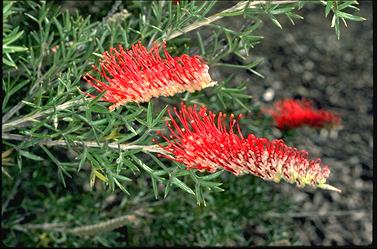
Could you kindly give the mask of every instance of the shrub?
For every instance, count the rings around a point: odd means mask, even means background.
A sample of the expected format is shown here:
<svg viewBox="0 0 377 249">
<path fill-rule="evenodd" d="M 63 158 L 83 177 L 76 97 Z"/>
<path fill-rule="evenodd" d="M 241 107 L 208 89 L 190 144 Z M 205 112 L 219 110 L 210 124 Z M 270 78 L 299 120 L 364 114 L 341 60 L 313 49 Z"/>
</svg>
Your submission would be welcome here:
<svg viewBox="0 0 377 249">
<path fill-rule="evenodd" d="M 168 155 L 172 152 L 162 140 L 157 141 L 157 130 L 166 135 L 170 119 L 167 111 L 183 102 L 190 106 L 195 105 L 205 106 L 214 113 L 225 113 L 231 116 L 230 126 L 234 126 L 232 119 L 241 114 L 247 117 L 239 121 L 240 129 L 252 134 L 262 150 L 260 154 L 263 160 L 264 150 L 270 152 L 271 147 L 286 149 L 281 142 L 265 142 L 274 139 L 271 118 L 261 113 L 260 108 L 245 91 L 247 87 L 243 82 L 235 82 L 233 76 L 223 79 L 210 74 L 215 67 L 246 70 L 262 78 L 257 69 L 260 59 L 247 60 L 250 50 L 263 40 L 261 25 L 268 18 L 273 24 L 282 29 L 279 18 L 287 18 L 292 22 L 304 18 L 297 14 L 309 1 L 243 1 L 236 3 L 205 1 L 150 1 L 81 2 L 80 11 L 73 13 L 52 2 L 19 1 L 3 3 L 3 57 L 2 208 L 3 243 L 8 246 L 60 246 L 197 245 L 201 246 L 299 244 L 290 223 L 279 223 L 271 214 L 287 212 L 291 204 L 275 184 L 250 175 L 235 176 L 227 162 L 212 168 L 207 165 L 215 161 L 196 162 L 201 155 L 192 158 L 192 167 L 182 158 L 174 161 L 171 155 L 163 158 L 157 154 Z M 339 40 L 340 22 L 365 20 L 348 12 L 357 7 L 357 1 L 319 1 L 324 8 L 325 16 L 332 15 L 332 25 Z M 300 178 L 298 169 L 290 166 L 289 175 L 284 178 L 301 186 L 308 184 L 334 190 L 322 180 L 328 177 L 328 170 L 309 178 Z M 245 19 L 242 27 L 232 27 L 223 24 L 218 20 L 231 20 L 237 17 Z M 306 162 L 305 155 L 292 147 L 288 152 Z M 270 170 L 261 173 L 251 170 L 247 172 L 270 180 Z M 316 160 L 304 167 L 319 173 Z M 163 55 L 158 51 L 160 44 L 167 44 Z M 230 137 L 235 136 L 224 122 L 224 130 L 229 129 Z M 266 164 L 253 163 L 265 170 Z M 237 65 L 232 57 L 243 62 Z M 86 15 L 94 9 L 93 16 Z"/>
</svg>

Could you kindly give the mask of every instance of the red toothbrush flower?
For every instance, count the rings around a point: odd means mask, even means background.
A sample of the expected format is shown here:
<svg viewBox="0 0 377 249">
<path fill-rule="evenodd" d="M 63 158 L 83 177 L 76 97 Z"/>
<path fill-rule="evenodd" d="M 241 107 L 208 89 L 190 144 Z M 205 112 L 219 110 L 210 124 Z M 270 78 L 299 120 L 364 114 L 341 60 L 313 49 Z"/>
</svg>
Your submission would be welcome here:
<svg viewBox="0 0 377 249">
<path fill-rule="evenodd" d="M 276 124 L 279 129 L 284 129 L 295 128 L 306 125 L 309 126 L 321 128 L 327 125 L 339 125 L 341 121 L 339 116 L 328 111 L 321 109 L 315 109 L 312 102 L 308 100 L 283 99 L 275 103 L 273 108 L 264 110 L 262 111 L 272 116 Z"/>
<path fill-rule="evenodd" d="M 199 56 L 190 56 L 185 54 L 179 57 L 172 57 L 166 50 L 165 41 L 162 46 L 166 58 L 161 58 L 159 52 L 159 47 L 156 43 L 149 51 L 139 42 L 130 49 L 125 51 L 120 44 L 118 49 L 113 48 L 103 53 L 103 57 L 100 61 L 100 67 L 93 66 L 93 68 L 100 76 L 96 78 L 88 72 L 83 78 L 100 93 L 107 90 L 101 100 L 113 103 L 113 105 L 109 107 L 110 111 L 128 102 L 148 102 L 152 97 L 167 96 L 171 96 L 185 91 L 192 92 L 201 90 L 203 88 L 215 85 L 208 72 L 208 67 Z M 90 94 L 84 93 L 91 97 L 96 97 Z"/>
<path fill-rule="evenodd" d="M 270 141 L 265 138 L 257 138 L 253 134 L 249 134 L 247 138 L 243 137 L 238 123 L 235 119 L 233 114 L 230 115 L 229 124 L 229 129 L 226 128 L 226 114 L 221 113 L 217 114 L 207 111 L 206 107 L 202 107 L 197 112 L 195 104 L 194 107 L 187 107 L 182 103 L 179 112 L 174 108 L 175 117 L 173 117 L 172 112 L 168 111 L 171 121 L 166 123 L 169 133 L 168 137 L 158 132 L 158 134 L 169 143 L 165 146 L 159 145 L 168 153 L 162 156 L 174 160 L 185 165 L 187 169 L 195 169 L 202 171 L 214 172 L 218 169 L 224 169 L 231 172 L 236 175 L 251 173 L 265 180 L 279 182 L 282 178 L 291 183 L 295 183 L 300 187 L 307 185 L 337 191 L 341 191 L 334 187 L 325 183 L 330 173 L 329 167 L 325 166 L 321 167 L 321 163 L 320 159 L 312 160 L 308 160 L 308 153 L 288 146 L 281 140 L 276 140 Z M 237 126 L 237 135 L 232 129 Z"/>
</svg>

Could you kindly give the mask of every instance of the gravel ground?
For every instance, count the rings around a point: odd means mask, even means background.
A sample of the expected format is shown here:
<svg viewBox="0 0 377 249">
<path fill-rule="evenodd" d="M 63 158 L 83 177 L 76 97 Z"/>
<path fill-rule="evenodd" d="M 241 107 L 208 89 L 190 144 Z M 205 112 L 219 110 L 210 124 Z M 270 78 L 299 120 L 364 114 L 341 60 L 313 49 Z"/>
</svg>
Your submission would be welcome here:
<svg viewBox="0 0 377 249">
<path fill-rule="evenodd" d="M 294 188 L 287 184 L 277 186 L 295 200 L 295 210 L 286 214 L 294 219 L 299 233 L 299 243 L 303 245 L 364 245 L 372 243 L 372 229 L 373 123 L 372 22 L 372 2 L 361 2 L 360 7 L 360 15 L 368 19 L 363 22 L 348 22 L 348 29 L 341 23 L 341 40 L 337 40 L 333 28 L 330 27 L 331 17 L 325 18 L 323 8 L 316 5 L 308 5 L 299 13 L 306 18 L 292 26 L 287 18 L 279 18 L 284 29 L 282 32 L 267 19 L 260 33 L 265 37 L 264 41 L 253 49 L 249 59 L 263 58 L 265 62 L 256 69 L 264 75 L 265 80 L 241 71 L 234 81 L 238 82 L 248 77 L 249 92 L 253 97 L 254 101 L 262 106 L 270 106 L 276 100 L 288 97 L 304 97 L 314 100 L 316 105 L 339 113 L 342 117 L 342 127 L 339 131 L 316 130 L 308 128 L 299 128 L 293 144 L 298 148 L 308 150 L 312 157 L 320 157 L 324 163 L 329 165 L 332 172 L 329 180 L 330 184 L 343 189 L 341 194 L 335 192 L 302 190 Z"/>
</svg>

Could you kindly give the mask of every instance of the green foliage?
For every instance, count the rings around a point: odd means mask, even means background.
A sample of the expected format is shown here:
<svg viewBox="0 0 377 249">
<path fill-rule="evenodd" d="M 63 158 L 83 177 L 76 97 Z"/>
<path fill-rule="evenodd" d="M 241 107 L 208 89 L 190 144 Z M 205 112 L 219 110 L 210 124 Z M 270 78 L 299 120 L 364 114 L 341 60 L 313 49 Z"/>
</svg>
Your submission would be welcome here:
<svg viewBox="0 0 377 249">
<path fill-rule="evenodd" d="M 24 32 L 23 30 L 19 31 L 19 26 L 14 27 L 8 23 L 9 18 L 10 20 L 11 15 L 15 13 L 17 11 L 23 11 L 23 9 L 21 8 L 17 8 L 13 7 L 14 2 L 10 1 L 9 2 L 5 2 L 3 10 L 3 63 L 9 66 L 17 68 L 17 66 L 13 60 L 11 56 L 12 53 L 22 52 L 27 50 L 27 48 L 22 46 L 19 46 L 15 44 L 18 39 L 22 36 Z"/>
<path fill-rule="evenodd" d="M 98 60 L 103 52 L 119 44 L 129 47 L 139 41 L 149 47 L 155 42 L 168 41 L 168 51 L 174 55 L 185 53 L 202 55 L 210 67 L 221 67 L 236 70 L 246 70 L 263 78 L 256 68 L 262 61 L 256 59 L 248 60 L 250 50 L 263 40 L 262 32 L 263 16 L 269 17 L 276 26 L 282 28 L 277 18 L 287 18 L 292 21 L 303 18 L 294 12 L 303 7 L 306 2 L 261 4 L 253 1 L 243 1 L 232 7 L 221 10 L 221 1 L 181 1 L 176 5 L 169 1 L 126 1 L 121 12 L 112 7 L 107 16 L 103 9 L 93 16 L 86 16 L 85 8 L 75 12 L 64 10 L 50 2 L 4 2 L 3 17 L 3 132 L 2 161 L 3 187 L 2 225 L 5 229 L 4 244 L 11 246 L 62 246 L 183 245 L 254 245 L 253 238 L 247 238 L 242 233 L 252 222 L 266 230 L 263 244 L 270 244 L 285 237 L 294 242 L 287 225 L 273 224 L 263 214 L 271 210 L 282 213 L 289 204 L 266 183 L 249 176 L 236 177 L 222 171 L 211 174 L 185 170 L 185 166 L 157 156 L 162 151 L 151 143 L 156 131 L 164 129 L 168 105 L 177 106 L 180 101 L 207 105 L 210 110 L 246 115 L 246 119 L 240 123 L 245 130 L 264 137 L 273 138 L 268 118 L 258 116 L 259 108 L 248 93 L 246 82 L 234 82 L 234 73 L 214 87 L 200 92 L 179 94 L 170 98 L 158 98 L 142 104 L 129 103 L 112 112 L 108 111 L 109 104 L 99 101 L 101 95 L 94 99 L 87 99 L 81 90 L 86 91 L 87 87 L 82 78 Z M 126 240 L 120 231 L 110 231 L 90 237 L 77 238 L 63 229 L 30 228 L 29 224 L 60 223 L 66 228 L 99 223 L 135 210 L 144 206 L 150 217 L 138 218 L 142 224 L 126 223 L 131 227 Z M 334 13 L 333 24 L 339 38 L 339 19 L 357 21 L 364 19 L 344 12 L 348 8 L 356 9 L 356 1 L 326 1 L 325 14 Z M 230 19 L 236 16 L 244 17 L 245 21 L 242 27 L 234 28 L 209 20 Z M 117 198 L 116 204 L 109 204 L 108 197 Z M 110 9 L 109 2 L 102 4 Z M 231 58 L 237 58 L 238 64 Z"/>
<path fill-rule="evenodd" d="M 338 20 L 342 20 L 345 26 L 347 27 L 347 23 L 346 20 L 357 21 L 362 21 L 366 20 L 366 19 L 360 16 L 355 15 L 345 12 L 350 10 L 351 9 L 358 10 L 359 12 L 359 8 L 357 8 L 358 2 L 354 0 L 355 1 L 346 1 L 333 0 L 329 1 L 321 1 L 322 4 L 325 5 L 325 16 L 327 17 L 331 11 L 333 15 L 331 23 L 331 27 L 334 27 L 337 38 L 340 39 L 340 21 Z"/>
<path fill-rule="evenodd" d="M 3 242 L 9 246 L 21 246 L 26 244 L 47 247 L 118 246 L 193 245 L 198 246 L 273 245 L 275 241 L 285 239 L 294 244 L 297 239 L 294 235 L 292 225 L 288 222 L 282 229 L 281 218 L 270 218 L 271 213 L 283 213 L 288 209 L 290 204 L 283 200 L 284 196 L 279 191 L 275 190 L 267 183 L 259 179 L 247 176 L 243 176 L 236 178 L 229 173 L 220 172 L 207 176 L 200 177 L 208 183 L 215 180 L 224 182 L 223 188 L 227 190 L 219 193 L 215 190 L 208 192 L 203 192 L 202 198 L 206 200 L 206 206 L 198 205 L 189 198 L 177 198 L 177 194 L 182 191 L 179 186 L 172 186 L 169 195 L 163 200 L 154 200 L 154 194 L 147 190 L 150 183 L 143 178 L 137 178 L 134 185 L 130 186 L 129 191 L 130 195 L 125 195 L 119 188 L 113 191 L 103 189 L 100 179 L 96 180 L 91 191 L 87 175 L 90 170 L 90 166 L 84 166 L 83 170 L 75 175 L 75 179 L 69 179 L 66 188 L 56 180 L 55 168 L 49 167 L 49 163 L 39 163 L 25 169 L 19 179 L 14 183 L 8 181 L 3 186 L 7 195 L 2 205 L 3 216 L 8 222 L 3 222 L 2 227 L 7 235 Z M 130 219 L 123 224 L 126 227 L 88 236 L 78 236 L 70 232 L 84 225 L 95 225 L 123 215 L 131 215 Z M 34 224 L 49 225 L 49 229 Z M 262 231 L 255 232 L 256 228 Z"/>
<path fill-rule="evenodd" d="M 267 194 L 271 189 L 264 183 L 257 179 L 246 176 L 235 178 L 228 173 L 224 174 L 217 174 L 217 177 L 222 177 L 225 182 L 224 187 L 227 190 L 223 192 L 203 193 L 203 197 L 206 201 L 206 206 L 198 206 L 189 199 L 183 198 L 177 200 L 175 196 L 170 195 L 166 202 L 157 208 L 153 209 L 153 218 L 146 221 L 147 223 L 146 229 L 141 232 L 137 230 L 132 232 L 133 245 L 146 245 L 151 246 L 156 245 L 179 246 L 177 245 L 192 246 L 232 246 L 237 245 L 242 246 L 255 245 L 257 238 L 253 237 L 248 238 L 243 234 L 246 227 L 251 225 L 264 226 L 268 221 L 261 215 L 273 211 L 284 210 L 285 206 L 274 205 L 268 205 L 269 201 L 276 204 L 279 202 L 279 195 L 271 195 Z M 272 239 L 272 233 L 279 226 L 278 222 L 274 222 L 264 236 Z M 292 232 L 288 229 L 284 233 L 280 231 L 278 236 L 292 239 L 292 237 L 287 235 Z M 258 186 L 258 183 L 262 185 L 251 189 L 247 188 L 248 185 Z M 265 245 L 270 244 L 266 240 Z"/>
</svg>

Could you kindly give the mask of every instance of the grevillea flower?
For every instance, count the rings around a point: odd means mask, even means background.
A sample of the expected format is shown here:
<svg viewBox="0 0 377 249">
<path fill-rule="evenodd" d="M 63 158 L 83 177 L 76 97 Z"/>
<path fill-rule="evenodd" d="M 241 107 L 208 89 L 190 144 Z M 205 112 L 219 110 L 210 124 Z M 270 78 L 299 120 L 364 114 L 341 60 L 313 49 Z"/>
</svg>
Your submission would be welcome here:
<svg viewBox="0 0 377 249">
<path fill-rule="evenodd" d="M 239 124 L 232 113 L 230 116 L 229 123 L 229 128 L 226 127 L 226 114 L 221 113 L 217 114 L 207 111 L 206 107 L 201 107 L 198 112 L 195 104 L 194 107 L 187 107 L 182 103 L 179 111 L 174 107 L 174 114 L 169 110 L 168 112 L 171 120 L 165 122 L 169 131 L 168 137 L 159 132 L 158 135 L 168 142 L 166 146 L 159 145 L 168 153 L 160 156 L 174 160 L 185 165 L 187 170 L 196 169 L 200 171 L 207 171 L 212 173 L 219 169 L 223 169 L 231 172 L 236 175 L 246 174 L 250 173 L 263 179 L 278 182 L 282 179 L 291 183 L 295 183 L 300 187 L 307 185 L 341 192 L 338 189 L 325 183 L 330 173 L 328 166 L 321 166 L 321 159 L 311 160 L 308 159 L 308 152 L 287 146 L 282 140 L 269 140 L 265 138 L 259 138 L 250 133 L 246 139 L 241 133 Z M 232 129 L 237 126 L 237 135 Z"/>
<path fill-rule="evenodd" d="M 139 42 L 128 50 L 119 45 L 118 49 L 113 48 L 103 53 L 103 57 L 100 61 L 100 68 L 93 65 L 93 69 L 99 74 L 99 78 L 95 78 L 92 74 L 88 73 L 83 78 L 100 93 L 107 90 L 101 100 L 113 103 L 109 108 L 111 111 L 120 106 L 128 102 L 148 102 L 152 97 L 167 96 L 171 96 L 186 91 L 191 92 L 198 91 L 204 88 L 215 85 L 208 72 L 208 67 L 202 59 L 198 56 L 191 56 L 184 54 L 179 57 L 173 57 L 167 52 L 165 42 L 162 43 L 165 58 L 161 58 L 159 52 L 159 46 L 155 43 L 149 51 Z M 86 92 L 83 93 L 91 97 L 96 97 Z"/>
<path fill-rule="evenodd" d="M 323 109 L 314 109 L 313 104 L 310 100 L 303 99 L 303 100 L 288 99 L 284 99 L 279 101 L 274 104 L 273 108 L 261 110 L 264 112 L 272 116 L 276 124 L 279 129 L 284 129 L 295 128 L 306 125 L 309 126 L 321 128 L 326 126 L 339 125 L 341 121 L 339 116 Z"/>
</svg>

